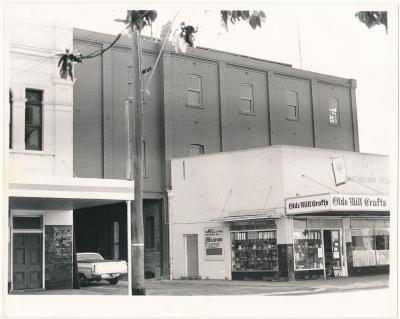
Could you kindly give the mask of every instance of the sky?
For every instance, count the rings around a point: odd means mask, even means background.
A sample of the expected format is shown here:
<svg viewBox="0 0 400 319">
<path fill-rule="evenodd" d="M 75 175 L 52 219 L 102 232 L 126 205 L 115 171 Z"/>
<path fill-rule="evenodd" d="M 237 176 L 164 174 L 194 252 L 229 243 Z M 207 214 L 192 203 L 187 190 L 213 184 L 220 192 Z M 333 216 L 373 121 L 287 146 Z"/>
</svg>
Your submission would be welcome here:
<svg viewBox="0 0 400 319">
<path fill-rule="evenodd" d="M 198 4 L 182 2 L 147 2 L 145 7 L 138 5 L 134 7 L 121 3 L 102 2 L 38 3 L 33 2 L 11 3 L 5 6 L 6 17 L 10 19 L 61 21 L 75 27 L 117 35 L 123 28 L 123 24 L 113 20 L 125 18 L 127 9 L 154 9 L 158 11 L 158 16 L 151 31 L 148 26 L 143 34 L 159 38 L 161 27 L 178 13 L 174 24 L 177 28 L 182 21 L 200 28 L 196 35 L 195 45 L 204 47 L 247 55 L 263 59 L 287 63 L 296 68 L 357 80 L 356 94 L 358 117 L 358 124 L 361 152 L 381 154 L 393 154 L 397 141 L 398 77 L 398 27 L 397 4 L 375 5 L 360 3 L 351 4 L 341 3 L 336 4 L 320 3 L 265 4 L 258 2 L 251 5 L 238 4 L 233 8 L 223 3 Z M 219 15 L 219 9 L 264 10 L 268 19 L 261 29 L 253 30 L 245 21 L 229 27 L 228 33 L 221 25 Z M 369 29 L 355 17 L 355 13 L 361 10 L 388 11 L 389 28 L 387 34 L 383 25 Z"/>
</svg>

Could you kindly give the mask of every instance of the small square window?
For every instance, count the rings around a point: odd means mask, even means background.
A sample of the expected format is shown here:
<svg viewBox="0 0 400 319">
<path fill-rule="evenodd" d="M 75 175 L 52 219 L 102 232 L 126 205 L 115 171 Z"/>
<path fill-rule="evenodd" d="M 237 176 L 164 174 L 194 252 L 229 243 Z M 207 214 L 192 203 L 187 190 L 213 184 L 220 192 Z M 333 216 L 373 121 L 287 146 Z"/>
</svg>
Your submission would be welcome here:
<svg viewBox="0 0 400 319">
<path fill-rule="evenodd" d="M 299 107 L 298 96 L 298 92 L 291 91 L 287 91 L 287 119 L 292 120 L 298 120 L 299 118 Z"/>
<path fill-rule="evenodd" d="M 340 123 L 339 103 L 338 99 L 333 98 L 329 98 L 329 124 L 335 125 L 339 125 Z"/>
<path fill-rule="evenodd" d="M 240 91 L 240 96 L 241 102 L 240 107 L 240 111 L 246 113 L 254 113 L 254 99 L 253 86 L 250 84 L 241 84 Z"/>
</svg>

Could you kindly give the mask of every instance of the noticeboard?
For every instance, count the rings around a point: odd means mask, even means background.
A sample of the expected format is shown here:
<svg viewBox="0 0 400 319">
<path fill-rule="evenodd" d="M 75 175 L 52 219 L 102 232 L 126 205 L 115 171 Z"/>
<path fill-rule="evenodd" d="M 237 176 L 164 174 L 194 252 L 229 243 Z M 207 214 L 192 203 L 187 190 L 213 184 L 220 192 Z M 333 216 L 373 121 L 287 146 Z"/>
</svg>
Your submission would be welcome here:
<svg viewBox="0 0 400 319">
<path fill-rule="evenodd" d="M 215 227 L 208 227 L 204 229 L 205 258 L 207 260 L 224 260 L 224 252 L 223 243 L 224 245 L 223 234 L 224 236 L 223 228 Z"/>
</svg>

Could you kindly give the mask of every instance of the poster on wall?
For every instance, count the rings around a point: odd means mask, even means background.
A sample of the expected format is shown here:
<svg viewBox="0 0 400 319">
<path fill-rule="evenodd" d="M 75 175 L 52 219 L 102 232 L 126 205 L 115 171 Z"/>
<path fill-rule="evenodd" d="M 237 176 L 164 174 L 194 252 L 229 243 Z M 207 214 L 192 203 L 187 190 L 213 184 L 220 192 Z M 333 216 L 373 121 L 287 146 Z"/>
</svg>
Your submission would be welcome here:
<svg viewBox="0 0 400 319">
<path fill-rule="evenodd" d="M 223 230 L 222 228 L 212 227 L 207 227 L 204 231 L 205 256 L 206 261 L 207 260 L 222 260 L 224 259 L 223 248 Z"/>
</svg>

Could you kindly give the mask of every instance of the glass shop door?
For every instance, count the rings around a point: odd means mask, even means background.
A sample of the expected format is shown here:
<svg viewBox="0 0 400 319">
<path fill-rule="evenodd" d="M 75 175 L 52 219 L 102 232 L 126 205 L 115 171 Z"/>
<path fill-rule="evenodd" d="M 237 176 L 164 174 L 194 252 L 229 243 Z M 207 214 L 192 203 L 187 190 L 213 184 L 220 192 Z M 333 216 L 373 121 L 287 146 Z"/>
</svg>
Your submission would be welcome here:
<svg viewBox="0 0 400 319">
<path fill-rule="evenodd" d="M 325 267 L 326 277 L 339 277 L 343 276 L 342 265 L 342 249 L 341 244 L 342 240 L 341 235 L 341 230 L 323 230 L 324 250 L 325 263 Z"/>
</svg>

